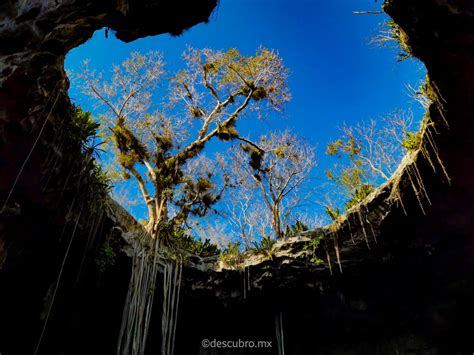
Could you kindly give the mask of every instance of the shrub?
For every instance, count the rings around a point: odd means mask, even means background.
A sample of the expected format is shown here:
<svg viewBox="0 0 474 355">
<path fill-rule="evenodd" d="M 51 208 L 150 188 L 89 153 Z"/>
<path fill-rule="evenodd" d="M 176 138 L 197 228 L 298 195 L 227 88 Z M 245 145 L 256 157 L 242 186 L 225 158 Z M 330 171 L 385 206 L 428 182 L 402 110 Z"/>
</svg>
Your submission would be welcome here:
<svg viewBox="0 0 474 355">
<path fill-rule="evenodd" d="M 419 132 L 407 132 L 406 135 L 406 139 L 402 142 L 402 146 L 408 151 L 410 152 L 415 151 L 419 149 L 421 145 L 421 133 Z"/>
<path fill-rule="evenodd" d="M 369 194 L 374 190 L 373 186 L 369 184 L 365 184 L 360 187 L 360 188 L 355 190 L 353 194 L 351 199 L 347 202 L 345 206 L 346 210 L 348 210 L 366 199 Z"/>
</svg>

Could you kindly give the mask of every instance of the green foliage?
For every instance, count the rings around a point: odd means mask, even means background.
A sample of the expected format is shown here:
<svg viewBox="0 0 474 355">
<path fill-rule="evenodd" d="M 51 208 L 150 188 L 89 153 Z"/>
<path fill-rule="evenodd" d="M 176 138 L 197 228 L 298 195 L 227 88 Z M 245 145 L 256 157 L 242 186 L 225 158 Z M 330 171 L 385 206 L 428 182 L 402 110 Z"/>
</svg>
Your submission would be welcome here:
<svg viewBox="0 0 474 355">
<path fill-rule="evenodd" d="M 374 190 L 373 186 L 369 184 L 363 184 L 360 188 L 356 189 L 352 195 L 351 199 L 346 203 L 345 208 L 347 210 L 348 210 L 366 199 L 369 194 Z"/>
<path fill-rule="evenodd" d="M 337 156 L 341 158 L 342 154 L 347 154 L 351 159 L 355 156 L 361 151 L 361 147 L 357 142 L 353 135 L 350 135 L 346 141 L 339 139 L 333 142 L 329 143 L 326 150 L 326 154 L 333 156 Z"/>
<path fill-rule="evenodd" d="M 264 99 L 267 98 L 267 91 L 265 87 L 260 86 L 255 88 L 253 93 L 252 94 L 252 99 L 256 100 L 254 101 L 259 101 Z"/>
<path fill-rule="evenodd" d="M 266 255 L 271 258 L 272 256 L 272 251 L 274 246 L 276 242 L 277 241 L 269 236 L 263 236 L 259 242 L 254 241 L 253 243 L 253 247 L 250 249 L 256 253 L 262 253 Z"/>
<path fill-rule="evenodd" d="M 408 58 L 412 57 L 412 52 L 411 48 L 409 44 L 409 39 L 407 35 L 401 27 L 393 21 L 391 20 L 386 23 L 389 29 L 388 32 L 392 39 L 397 42 L 399 46 L 402 51 L 398 56 L 398 61 L 403 61 Z"/>
<path fill-rule="evenodd" d="M 317 235 L 312 237 L 310 241 L 304 248 L 305 250 L 309 251 L 311 257 L 310 262 L 318 266 L 324 262 L 324 261 L 316 256 L 316 252 L 320 249 L 321 242 L 324 238 L 324 234 L 322 233 L 318 233 Z"/>
<path fill-rule="evenodd" d="M 219 201 L 221 197 L 221 193 L 215 193 L 215 183 L 209 178 L 200 176 L 195 179 L 190 178 L 186 178 L 183 185 L 181 186 L 182 192 L 181 198 L 175 202 L 177 206 L 181 207 L 181 214 L 180 218 L 185 221 L 189 214 L 200 217 L 205 216 L 215 203 Z M 194 201 L 194 203 L 190 203 L 187 201 Z"/>
<path fill-rule="evenodd" d="M 232 242 L 228 244 L 221 253 L 221 255 L 226 256 L 232 256 L 239 255 L 241 246 L 240 242 L 236 242 L 232 243 Z"/>
<path fill-rule="evenodd" d="M 334 209 L 328 206 L 326 206 L 326 210 L 325 211 L 328 216 L 329 216 L 332 221 L 336 221 L 340 216 L 340 212 L 339 208 L 336 208 Z"/>
<path fill-rule="evenodd" d="M 118 254 L 115 250 L 113 244 L 108 238 L 102 245 L 97 256 L 96 255 L 95 262 L 98 267 L 101 273 L 105 272 L 109 268 L 114 266 L 117 258 Z"/>
<path fill-rule="evenodd" d="M 357 160 L 354 162 L 354 166 L 347 167 L 343 169 L 338 175 L 331 170 L 327 170 L 326 173 L 327 178 L 335 182 L 343 187 L 350 193 L 361 187 L 363 184 L 363 175 L 364 177 L 363 171 L 359 164 L 361 160 Z"/>
<path fill-rule="evenodd" d="M 241 246 L 240 242 L 230 242 L 221 253 L 220 256 L 220 260 L 225 263 L 232 266 L 237 264 L 243 261 L 243 255 L 241 252 Z"/>
<path fill-rule="evenodd" d="M 102 143 L 96 143 L 97 133 L 99 125 L 92 117 L 91 113 L 83 111 L 80 106 L 72 106 L 71 123 L 67 128 L 68 134 L 72 141 L 80 144 L 82 157 L 71 157 L 71 164 L 81 164 L 80 170 L 87 173 L 83 173 L 77 183 L 82 185 L 82 195 L 94 197 L 93 204 L 102 198 L 104 198 L 111 188 L 110 180 L 106 173 L 99 164 L 97 164 L 96 159 L 99 155 L 99 147 Z"/>
<path fill-rule="evenodd" d="M 126 125 L 123 118 L 119 117 L 115 126 L 111 129 L 113 134 L 112 137 L 119 151 L 118 158 L 118 163 L 123 167 L 127 169 L 132 169 L 136 163 L 140 163 L 149 158 L 149 154 L 146 147 L 134 134 Z"/>
<path fill-rule="evenodd" d="M 105 198 L 107 194 L 111 191 L 111 184 L 110 179 L 106 172 L 105 172 L 101 166 L 92 161 L 91 164 L 90 177 L 89 182 L 90 180 L 90 188 L 94 190 L 91 194 L 96 200 Z"/>
<path fill-rule="evenodd" d="M 421 132 L 407 132 L 406 135 L 406 139 L 402 142 L 402 146 L 408 151 L 410 152 L 415 151 L 419 149 L 421 145 Z"/>
<path fill-rule="evenodd" d="M 178 240 L 184 248 L 191 253 L 198 256 L 204 257 L 208 257 L 212 256 L 219 255 L 220 251 L 219 248 L 208 239 L 203 240 L 201 239 L 196 239 L 191 236 L 187 236 L 183 239 Z"/>
<path fill-rule="evenodd" d="M 339 155 L 339 151 L 341 147 L 342 147 L 344 143 L 343 143 L 342 139 L 339 139 L 335 141 L 328 144 L 326 151 L 326 155 L 327 154 L 331 156 Z"/>
<path fill-rule="evenodd" d="M 432 102 L 436 101 L 437 97 L 435 93 L 433 88 L 430 83 L 429 77 L 430 76 L 426 75 L 425 79 L 421 84 L 419 88 L 419 93 L 420 95 L 425 97 L 431 102 Z"/>
<path fill-rule="evenodd" d="M 184 163 L 179 161 L 176 157 L 170 157 L 165 154 L 162 160 L 155 153 L 156 175 L 156 181 L 154 181 L 161 191 L 171 190 L 177 185 L 181 183 L 188 183 L 189 179 L 184 180 L 184 176 L 183 172 L 182 167 Z"/>
<path fill-rule="evenodd" d="M 83 111 L 79 105 L 77 106 L 73 106 L 71 118 L 73 127 L 69 132 L 71 138 L 77 141 L 82 142 L 84 150 L 86 149 L 91 142 L 96 136 L 100 124 L 94 121 L 90 112 Z"/>
<path fill-rule="evenodd" d="M 264 48 L 259 49 L 254 56 L 243 56 L 236 48 L 232 48 L 218 55 L 209 51 L 206 53 L 205 63 L 201 66 L 206 78 L 220 75 L 222 85 L 230 85 L 245 82 L 241 87 L 241 95 L 246 96 L 252 91 L 251 98 L 257 102 L 265 99 L 269 100 L 271 104 L 276 106 L 281 102 L 289 101 L 290 97 L 286 87 L 286 78 L 288 75 L 288 70 L 284 69 L 278 54 L 274 51 Z M 275 73 L 278 73 L 276 77 L 268 76 L 268 78 L 261 76 L 256 78 L 256 74 L 262 72 L 267 68 L 276 68 Z M 183 77 L 187 72 L 183 72 Z"/>
<path fill-rule="evenodd" d="M 308 226 L 301 222 L 302 221 L 297 220 L 296 223 L 290 226 L 287 226 L 286 229 L 284 236 L 286 238 L 290 238 L 295 236 L 304 231 L 308 231 L 309 230 Z"/>
<path fill-rule="evenodd" d="M 332 180 L 346 189 L 348 193 L 352 193 L 363 184 L 363 179 L 364 173 L 362 169 L 363 162 L 360 158 L 361 147 L 352 134 L 349 134 L 349 137 L 345 140 L 339 139 L 327 145 L 326 154 L 331 156 L 335 156 L 340 159 L 345 155 L 351 163 L 351 166 L 346 167 L 337 173 L 332 170 L 327 170 L 326 175 L 328 179 Z"/>
<path fill-rule="evenodd" d="M 215 256 L 220 254 L 220 250 L 217 245 L 213 244 L 209 239 L 202 240 L 201 238 L 196 238 L 191 235 L 183 228 L 178 226 L 170 225 L 169 228 L 172 236 L 171 241 L 178 249 L 184 250 L 194 255 L 202 257 L 206 257 Z"/>
<path fill-rule="evenodd" d="M 341 174 L 338 179 L 338 182 L 349 191 L 353 191 L 355 190 L 362 185 L 363 172 L 362 169 L 357 166 L 353 167 L 349 167 L 343 170 Z"/>
</svg>

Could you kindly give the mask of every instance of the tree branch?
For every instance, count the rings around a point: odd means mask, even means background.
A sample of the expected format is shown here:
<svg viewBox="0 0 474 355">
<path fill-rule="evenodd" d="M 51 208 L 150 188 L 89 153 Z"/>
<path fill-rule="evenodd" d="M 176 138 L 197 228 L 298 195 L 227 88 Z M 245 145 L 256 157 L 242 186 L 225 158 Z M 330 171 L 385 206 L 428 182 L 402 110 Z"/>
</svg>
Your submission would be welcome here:
<svg viewBox="0 0 474 355">
<path fill-rule="evenodd" d="M 117 118 L 120 117 L 119 114 L 109 101 L 105 98 L 102 95 L 92 84 L 89 79 L 85 79 L 87 83 L 88 83 L 90 88 L 96 96 L 108 106 L 116 116 Z"/>
<path fill-rule="evenodd" d="M 267 206 L 270 210 L 271 212 L 273 209 L 272 205 L 270 202 L 268 198 L 268 195 L 262 182 L 257 178 L 253 175 L 252 176 L 254 180 L 255 180 L 257 184 L 260 188 L 262 192 L 264 199 L 265 202 Z"/>
<path fill-rule="evenodd" d="M 211 93 L 216 99 L 219 104 L 220 104 L 221 101 L 219 96 L 217 92 L 214 88 L 214 87 L 210 85 L 207 77 L 207 73 L 206 70 L 203 70 L 203 76 L 205 84 L 204 86 L 208 89 L 209 89 Z"/>
<path fill-rule="evenodd" d="M 238 71 L 234 68 L 233 67 L 232 65 L 228 65 L 228 68 L 235 72 L 237 75 L 245 84 L 246 85 L 251 89 L 253 89 L 253 88 Z"/>
<path fill-rule="evenodd" d="M 266 151 L 255 143 L 246 138 L 239 136 L 237 137 L 235 137 L 235 139 L 240 140 L 252 146 L 258 150 L 263 153 L 266 153 Z"/>
<path fill-rule="evenodd" d="M 354 11 L 351 13 L 359 15 L 360 14 L 374 14 L 376 15 L 385 13 L 382 11 Z"/>
<path fill-rule="evenodd" d="M 131 167 L 132 168 L 127 168 L 133 175 L 137 181 L 143 197 L 147 206 L 150 220 L 155 220 L 156 218 L 155 203 L 154 199 L 150 196 L 147 190 L 144 179 L 143 178 L 135 168 Z"/>
<path fill-rule="evenodd" d="M 196 140 L 191 143 L 175 156 L 176 159 L 180 161 L 185 161 L 190 158 L 194 156 L 198 153 L 204 148 L 204 144 L 219 133 L 219 129 L 216 128 L 206 135 L 202 136 L 200 135 Z M 227 119 L 223 121 L 221 126 L 225 127 L 231 123 L 237 118 L 241 111 L 247 107 L 253 93 L 252 89 L 244 101 Z"/>
<path fill-rule="evenodd" d="M 372 170 L 380 174 L 380 176 L 386 180 L 390 179 L 389 178 L 382 170 L 374 166 L 374 165 L 371 160 L 363 155 L 359 154 L 361 155 L 358 155 L 360 158 L 367 162 Z"/>
</svg>

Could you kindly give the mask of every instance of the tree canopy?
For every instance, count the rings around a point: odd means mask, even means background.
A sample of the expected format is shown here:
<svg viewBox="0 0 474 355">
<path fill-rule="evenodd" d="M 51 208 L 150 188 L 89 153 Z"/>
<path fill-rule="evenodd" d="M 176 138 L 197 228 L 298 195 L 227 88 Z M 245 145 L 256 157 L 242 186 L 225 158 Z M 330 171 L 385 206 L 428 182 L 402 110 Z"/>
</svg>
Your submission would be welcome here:
<svg viewBox="0 0 474 355">
<path fill-rule="evenodd" d="M 103 110 L 102 122 L 106 128 L 104 132 L 117 167 L 123 179 L 135 179 L 148 209 L 147 229 L 153 234 L 158 232 L 163 224 L 185 224 L 189 215 L 204 216 L 220 198 L 229 181 L 220 161 L 209 161 L 202 154 L 207 143 L 212 139 L 249 141 L 240 135 L 236 127 L 237 121 L 245 116 L 246 111 L 281 110 L 290 99 L 287 80 L 289 74 L 277 52 L 264 48 L 259 48 L 253 56 L 244 56 L 235 49 L 224 51 L 188 48 L 183 54 L 185 67 L 175 75 L 166 76 L 165 65 L 162 55 L 156 52 L 150 52 L 146 54 L 134 53 L 122 63 L 113 67 L 110 80 L 104 79 L 103 74 L 92 71 L 86 62 L 82 72 L 77 74 L 83 83 L 84 93 L 92 97 Z M 155 93 L 163 82 L 168 82 L 168 99 L 158 105 L 153 99 Z M 215 178 L 220 170 L 220 178 Z"/>
</svg>

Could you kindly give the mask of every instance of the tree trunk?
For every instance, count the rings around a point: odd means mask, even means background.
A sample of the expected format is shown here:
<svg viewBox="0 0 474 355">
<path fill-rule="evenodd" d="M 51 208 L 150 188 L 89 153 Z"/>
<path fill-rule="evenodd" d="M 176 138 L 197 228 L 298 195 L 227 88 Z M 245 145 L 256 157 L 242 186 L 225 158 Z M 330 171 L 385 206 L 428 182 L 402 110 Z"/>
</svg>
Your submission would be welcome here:
<svg viewBox="0 0 474 355">
<path fill-rule="evenodd" d="M 149 219 L 147 224 L 146 229 L 149 235 L 153 238 L 155 238 L 160 224 L 167 220 L 167 211 L 168 213 L 167 203 L 166 199 L 160 199 L 155 197 L 152 201 L 151 206 L 147 204 L 149 208 Z"/>
<path fill-rule="evenodd" d="M 282 239 L 281 223 L 280 216 L 279 207 L 277 203 L 273 208 L 272 213 L 273 226 L 275 233 L 277 239 Z"/>
<path fill-rule="evenodd" d="M 243 225 L 241 228 L 241 236 L 244 243 L 245 249 L 246 250 L 250 250 L 250 246 L 249 239 L 247 238 Z"/>
</svg>

